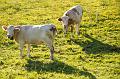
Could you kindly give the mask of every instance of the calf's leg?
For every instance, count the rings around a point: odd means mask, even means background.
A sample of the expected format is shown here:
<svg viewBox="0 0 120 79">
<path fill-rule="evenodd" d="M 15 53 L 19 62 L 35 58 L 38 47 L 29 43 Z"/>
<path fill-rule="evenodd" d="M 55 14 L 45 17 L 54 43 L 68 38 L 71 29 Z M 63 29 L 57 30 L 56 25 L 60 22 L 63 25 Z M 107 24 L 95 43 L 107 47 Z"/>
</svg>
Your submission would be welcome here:
<svg viewBox="0 0 120 79">
<path fill-rule="evenodd" d="M 49 39 L 45 41 L 46 45 L 49 47 L 50 51 L 50 59 L 53 60 L 54 59 L 53 54 L 54 54 L 54 50 L 53 41 L 50 39 Z"/>
<path fill-rule="evenodd" d="M 20 58 L 23 58 L 23 50 L 24 44 L 22 43 L 20 43 L 20 48 L 19 46 L 20 52 Z"/>
<path fill-rule="evenodd" d="M 55 47 L 51 46 L 50 51 L 50 59 L 53 60 L 55 58 L 53 56 L 54 52 L 54 48 Z"/>
<path fill-rule="evenodd" d="M 74 34 L 73 30 L 74 28 L 72 24 L 71 26 L 71 38 L 73 38 L 73 34 Z"/>
<path fill-rule="evenodd" d="M 76 24 L 76 32 L 78 36 L 80 34 L 79 29 L 82 18 L 82 15 L 79 20 Z"/>
<path fill-rule="evenodd" d="M 79 29 L 80 24 L 76 24 L 76 34 L 79 35 L 80 34 Z"/>
<path fill-rule="evenodd" d="M 27 56 L 30 57 L 31 57 L 30 52 L 30 44 L 28 44 L 27 49 Z"/>
<path fill-rule="evenodd" d="M 64 32 L 64 37 L 65 37 L 68 31 L 68 26 L 64 26 L 63 30 Z"/>
</svg>

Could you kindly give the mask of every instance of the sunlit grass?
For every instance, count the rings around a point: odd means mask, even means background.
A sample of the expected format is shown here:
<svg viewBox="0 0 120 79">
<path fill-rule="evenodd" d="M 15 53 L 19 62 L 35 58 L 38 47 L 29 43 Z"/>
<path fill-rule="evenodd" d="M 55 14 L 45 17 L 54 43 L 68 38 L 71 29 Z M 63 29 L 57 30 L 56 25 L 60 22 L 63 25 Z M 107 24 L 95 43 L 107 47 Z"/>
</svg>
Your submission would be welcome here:
<svg viewBox="0 0 120 79">
<path fill-rule="evenodd" d="M 54 44 L 55 48 L 55 55 L 54 53 L 55 60 L 50 62 L 49 57 L 49 50 L 45 44 L 37 46 L 32 44 L 31 51 L 32 58 L 28 58 L 27 55 L 26 57 L 27 51 L 25 46 L 24 53 L 24 58 L 20 59 L 19 55 L 18 44 L 6 38 L 6 33 L 0 27 L 0 79 L 54 79 L 108 79 L 119 79 L 120 77 L 120 26 L 120 10 L 119 6 L 120 2 L 119 0 L 0 0 L 0 26 L 5 25 L 32 25 L 47 24 L 51 23 L 55 24 L 58 30 L 58 34 L 55 38 Z M 74 39 L 70 39 L 70 34 L 69 32 L 66 38 L 63 37 L 62 25 L 57 19 L 62 16 L 65 11 L 71 7 L 78 4 L 82 5 L 84 11 L 83 13 L 83 17 L 82 22 L 80 28 L 80 36 L 74 35 Z M 96 13 L 98 13 L 98 18 L 96 22 L 96 19 Z"/>
</svg>

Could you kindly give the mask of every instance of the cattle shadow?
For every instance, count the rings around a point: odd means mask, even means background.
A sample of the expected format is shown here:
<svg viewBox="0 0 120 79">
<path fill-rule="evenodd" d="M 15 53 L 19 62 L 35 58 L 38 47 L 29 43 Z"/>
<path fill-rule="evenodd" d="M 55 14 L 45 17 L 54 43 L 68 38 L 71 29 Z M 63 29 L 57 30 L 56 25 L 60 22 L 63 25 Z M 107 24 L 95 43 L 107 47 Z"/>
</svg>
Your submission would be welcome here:
<svg viewBox="0 0 120 79">
<path fill-rule="evenodd" d="M 53 61 L 48 63 L 44 63 L 37 60 L 29 59 L 28 61 L 27 59 L 27 64 L 25 65 L 25 69 L 30 72 L 32 71 L 36 71 L 38 74 L 42 72 L 54 72 L 58 73 L 71 74 L 81 76 L 89 77 L 89 79 L 96 79 L 96 77 L 94 75 L 87 71 L 83 71 L 78 69 L 66 64 L 63 62 L 56 60 Z"/>
<path fill-rule="evenodd" d="M 107 44 L 103 43 L 100 41 L 93 38 L 89 35 L 88 34 L 84 34 L 84 38 L 85 37 L 89 39 L 93 41 L 92 42 L 87 40 L 88 41 L 83 41 L 79 39 L 72 39 L 72 41 L 76 44 L 80 45 L 80 46 L 84 48 L 82 50 L 86 52 L 87 54 L 91 54 L 92 52 L 92 54 L 105 53 L 114 53 L 112 52 L 116 53 L 120 53 L 120 47 L 114 46 Z"/>
</svg>

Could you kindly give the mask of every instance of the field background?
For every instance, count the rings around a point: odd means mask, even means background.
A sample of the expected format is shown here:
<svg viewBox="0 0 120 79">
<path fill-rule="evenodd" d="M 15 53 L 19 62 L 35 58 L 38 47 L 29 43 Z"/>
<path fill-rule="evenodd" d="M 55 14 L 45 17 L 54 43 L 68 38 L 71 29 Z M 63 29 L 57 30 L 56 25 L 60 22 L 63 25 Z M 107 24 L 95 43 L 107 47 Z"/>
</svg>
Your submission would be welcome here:
<svg viewBox="0 0 120 79">
<path fill-rule="evenodd" d="M 120 79 L 120 0 L 0 0 L 0 79 Z M 31 25 L 48 24 L 51 23 L 55 24 L 58 30 L 58 34 L 55 38 L 54 47 L 55 45 L 55 55 L 54 53 L 55 60 L 50 62 L 49 57 L 49 49 L 43 44 L 38 46 L 32 45 L 31 50 L 31 52 L 32 58 L 27 58 L 26 55 L 26 49 L 24 49 L 24 58 L 20 60 L 19 55 L 18 44 L 14 43 L 16 42 L 11 40 L 7 39 L 6 34 L 2 29 L 1 26 L 4 25 Z M 70 33 L 65 39 L 63 36 L 62 28 L 61 23 L 57 21 L 58 18 L 63 15 L 64 12 L 71 7 L 78 4 L 80 4 L 83 8 L 84 12 L 83 13 L 83 17 L 82 22 L 80 28 L 80 36 L 74 35 L 74 39 L 70 40 Z M 96 15 L 98 15 L 98 19 L 96 22 Z"/>
</svg>

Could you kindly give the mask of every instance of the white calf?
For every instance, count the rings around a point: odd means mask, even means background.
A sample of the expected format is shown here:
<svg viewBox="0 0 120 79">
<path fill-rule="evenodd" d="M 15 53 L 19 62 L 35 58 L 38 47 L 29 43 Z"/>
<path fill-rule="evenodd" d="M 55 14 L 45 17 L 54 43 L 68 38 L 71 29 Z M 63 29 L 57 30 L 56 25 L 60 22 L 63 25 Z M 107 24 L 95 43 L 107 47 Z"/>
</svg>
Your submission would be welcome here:
<svg viewBox="0 0 120 79">
<path fill-rule="evenodd" d="M 20 47 L 20 56 L 22 57 L 23 48 L 25 44 L 28 44 L 28 49 L 27 53 L 28 52 L 27 56 L 30 57 L 30 44 L 40 44 L 42 42 L 46 43 L 47 45 L 50 49 L 50 59 L 53 60 L 54 47 L 53 46 L 53 40 L 56 32 L 56 28 L 55 25 L 51 24 L 47 24 L 49 25 L 29 25 L 17 26 L 15 27 L 11 25 L 7 27 L 5 26 L 1 27 L 3 28 L 3 30 L 7 31 L 7 37 L 12 40 L 15 39 L 16 42 L 19 43 Z"/>
<path fill-rule="evenodd" d="M 81 6 L 80 5 L 76 5 L 78 6 L 75 6 L 71 8 L 67 11 L 64 13 L 62 17 L 57 20 L 60 21 L 61 21 L 63 25 L 64 30 L 64 34 L 66 34 L 68 30 L 68 27 L 71 27 L 71 32 L 73 32 L 73 27 L 76 23 L 76 33 L 79 34 L 79 29 L 80 23 L 82 19 L 82 17 L 83 11 Z M 72 35 L 71 34 L 71 36 L 72 36 Z"/>
</svg>

